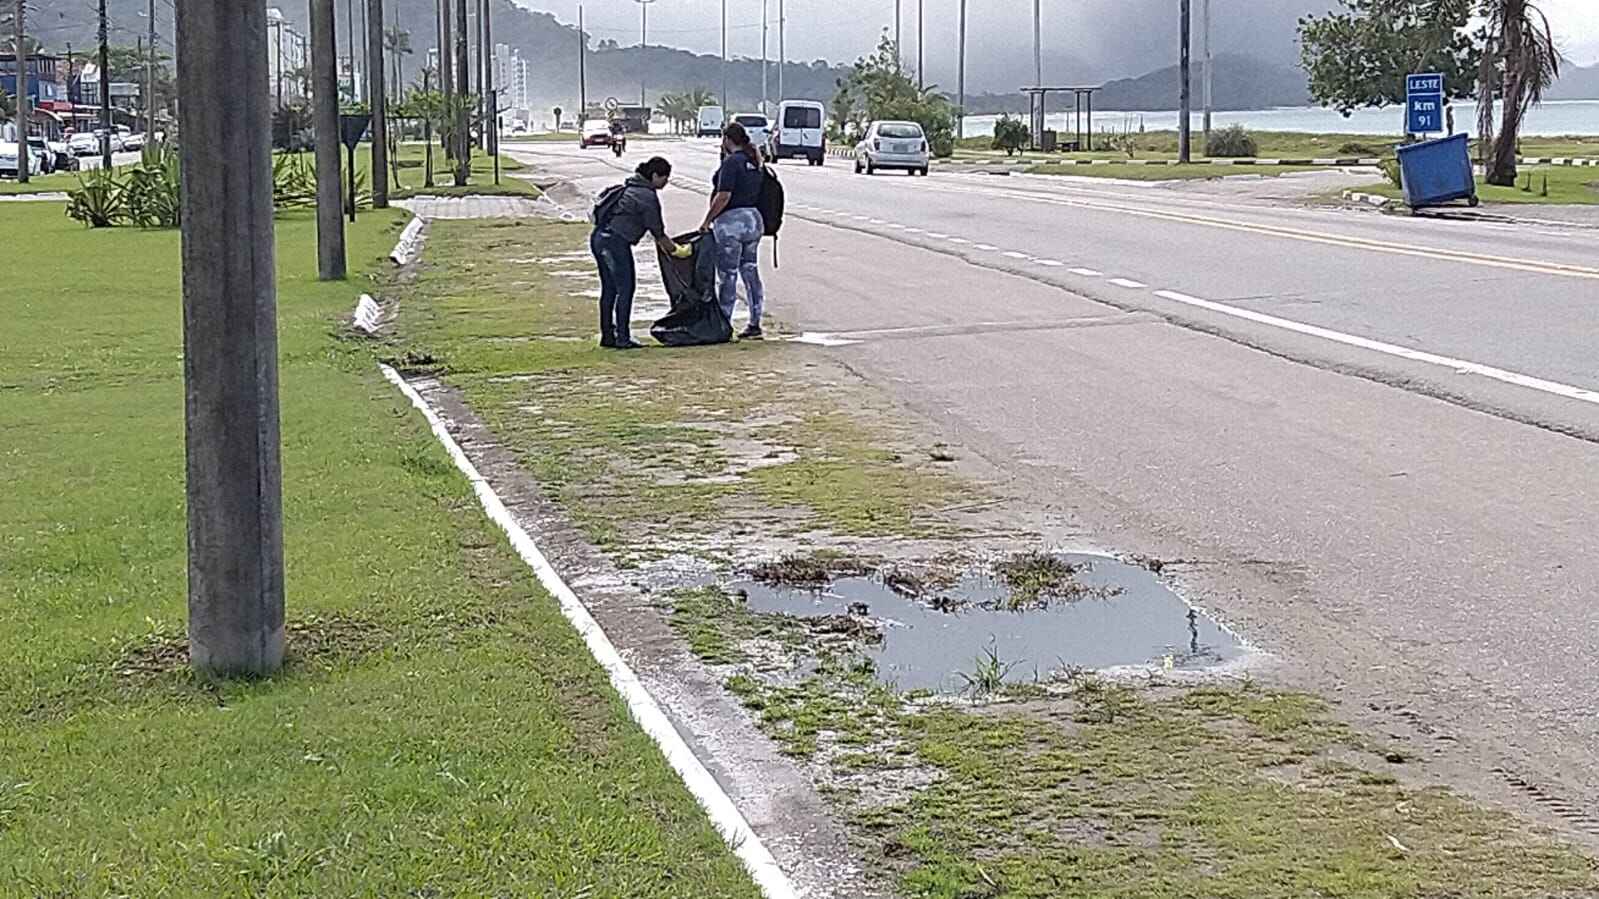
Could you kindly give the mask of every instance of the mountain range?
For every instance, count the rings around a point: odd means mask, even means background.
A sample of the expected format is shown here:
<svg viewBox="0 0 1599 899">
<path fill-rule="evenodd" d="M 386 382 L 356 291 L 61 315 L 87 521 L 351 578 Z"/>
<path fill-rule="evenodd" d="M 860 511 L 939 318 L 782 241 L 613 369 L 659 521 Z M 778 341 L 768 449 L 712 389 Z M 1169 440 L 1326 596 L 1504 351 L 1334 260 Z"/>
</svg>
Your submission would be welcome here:
<svg viewBox="0 0 1599 899">
<path fill-rule="evenodd" d="M 611 97 L 631 103 L 644 87 L 651 103 L 662 93 L 702 88 L 720 94 L 725 80 L 729 106 L 749 109 L 762 97 L 760 61 L 738 58 L 723 66 L 719 56 L 662 46 L 622 46 L 613 40 L 596 41 L 587 35 L 588 94 L 592 102 Z M 530 10 L 511 0 L 493 0 L 494 40 L 518 50 L 528 65 L 533 105 L 575 107 L 578 94 L 579 30 L 548 12 Z M 1272 18 L 1269 41 L 1258 44 L 1259 53 L 1224 53 L 1216 56 L 1215 107 L 1226 110 L 1304 105 L 1309 102 L 1305 75 L 1291 61 L 1291 42 L 1283 37 L 1284 24 Z M 1178 78 L 1176 66 L 1165 66 L 1135 77 L 1109 81 L 1095 99 L 1096 109 L 1129 111 L 1171 109 L 1176 105 Z M 37 11 L 30 18 L 36 33 L 49 49 L 60 51 L 69 42 L 81 51 L 94 41 L 94 7 L 79 0 L 36 0 Z M 409 82 L 421 69 L 424 51 L 436 44 L 435 0 L 389 0 L 385 8 L 410 35 L 415 53 L 402 61 Z M 844 68 L 836 61 L 789 62 L 784 71 L 787 94 L 830 101 Z M 129 46 L 144 32 L 146 0 L 108 0 L 113 43 Z M 1569 66 L 1548 99 L 1599 99 L 1599 66 Z M 968 108 L 974 112 L 1019 111 L 1027 106 L 1019 94 L 994 93 L 969 96 Z M 299 0 L 281 6 L 285 17 L 304 33 L 307 27 L 307 3 Z M 173 28 L 171 7 L 157 3 L 157 29 L 168 52 Z M 1161 60 L 1159 49 L 1134 49 L 1117 64 L 1123 70 L 1137 71 L 1137 60 Z M 341 55 L 347 53 L 345 16 L 352 0 L 335 1 Z M 1063 61 L 1057 67 L 1079 83 L 1096 83 L 1084 71 Z M 971 84 L 1023 83 L 997 73 L 990 80 L 968 79 Z M 982 58 L 1001 57 L 1013 64 L 1019 55 L 1013 52 L 984 51 Z M 777 96 L 777 66 L 768 69 L 770 95 Z M 355 0 L 356 34 L 360 42 L 362 2 Z M 1196 103 L 1202 68 L 1195 64 Z M 951 94 L 951 82 L 941 88 Z"/>
</svg>

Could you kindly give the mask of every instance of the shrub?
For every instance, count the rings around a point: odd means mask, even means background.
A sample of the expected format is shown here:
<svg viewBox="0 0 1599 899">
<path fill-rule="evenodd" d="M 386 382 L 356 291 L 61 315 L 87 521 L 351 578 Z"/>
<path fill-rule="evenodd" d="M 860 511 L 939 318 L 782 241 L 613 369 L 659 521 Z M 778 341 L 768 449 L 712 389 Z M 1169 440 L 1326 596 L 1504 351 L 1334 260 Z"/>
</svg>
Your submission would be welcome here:
<svg viewBox="0 0 1599 899">
<path fill-rule="evenodd" d="M 1005 114 L 995 122 L 992 149 L 1004 149 L 1008 157 L 1013 155 L 1030 141 L 1029 126 L 1023 121 Z"/>
<path fill-rule="evenodd" d="M 79 187 L 68 192 L 67 215 L 91 228 L 111 227 L 124 218 L 124 188 L 112 170 L 100 168 L 79 176 Z"/>
<path fill-rule="evenodd" d="M 145 148 L 140 162 L 129 173 L 123 185 L 125 213 L 128 220 L 141 227 L 173 228 L 181 224 L 182 194 L 178 152 L 165 142 L 154 142 Z"/>
<path fill-rule="evenodd" d="M 1258 156 L 1258 146 L 1252 135 L 1241 125 L 1234 124 L 1225 128 L 1213 131 L 1206 145 L 1206 155 L 1215 158 L 1244 158 Z"/>
</svg>

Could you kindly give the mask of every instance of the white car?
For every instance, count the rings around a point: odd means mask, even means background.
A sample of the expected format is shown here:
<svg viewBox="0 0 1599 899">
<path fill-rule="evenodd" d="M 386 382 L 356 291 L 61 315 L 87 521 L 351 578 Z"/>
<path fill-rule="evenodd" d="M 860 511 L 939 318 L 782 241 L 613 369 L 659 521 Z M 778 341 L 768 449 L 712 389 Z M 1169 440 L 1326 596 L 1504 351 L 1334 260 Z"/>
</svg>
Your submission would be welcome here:
<svg viewBox="0 0 1599 899">
<path fill-rule="evenodd" d="M 0 143 L 0 176 L 4 176 L 14 178 L 18 177 L 19 171 L 18 144 L 14 142 Z M 45 153 L 30 146 L 27 151 L 29 155 L 29 169 L 30 175 L 42 175 L 48 173 Z"/>
<path fill-rule="evenodd" d="M 90 156 L 97 155 L 101 152 L 99 139 L 97 135 L 91 132 L 80 132 L 72 135 L 67 142 L 70 152 L 75 156 Z"/>
<path fill-rule="evenodd" d="M 914 122 L 896 121 L 872 122 L 856 148 L 855 173 L 871 175 L 879 170 L 888 169 L 906 170 L 911 174 L 928 175 L 930 163 L 930 146 L 921 125 Z"/>
<path fill-rule="evenodd" d="M 744 127 L 752 143 L 764 153 L 769 143 L 770 131 L 770 124 L 768 119 L 765 115 L 758 113 L 741 113 L 734 116 L 733 121 Z"/>
<path fill-rule="evenodd" d="M 781 102 L 777 118 L 778 124 L 772 135 L 770 156 L 774 160 L 803 157 L 813 166 L 822 166 L 825 161 L 826 147 L 824 126 L 825 108 L 820 102 L 800 100 L 786 100 Z"/>
</svg>

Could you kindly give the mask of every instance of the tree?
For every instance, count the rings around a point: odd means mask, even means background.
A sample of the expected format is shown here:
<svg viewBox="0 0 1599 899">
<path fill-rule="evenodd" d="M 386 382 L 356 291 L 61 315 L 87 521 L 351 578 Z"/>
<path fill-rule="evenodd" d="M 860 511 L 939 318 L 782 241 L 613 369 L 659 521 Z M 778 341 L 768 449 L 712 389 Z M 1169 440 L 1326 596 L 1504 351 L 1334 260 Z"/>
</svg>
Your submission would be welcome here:
<svg viewBox="0 0 1599 899">
<path fill-rule="evenodd" d="M 404 84 L 402 72 L 402 57 L 413 53 L 410 32 L 403 30 L 397 25 L 384 31 L 384 49 L 391 62 L 391 79 L 393 98 L 396 102 L 401 99 L 404 91 Z"/>
<path fill-rule="evenodd" d="M 832 105 L 836 127 L 840 132 L 859 131 L 869 122 L 884 120 L 914 121 L 920 124 L 927 136 L 932 153 L 940 157 L 952 155 L 954 147 L 954 110 L 948 99 L 933 86 L 923 89 L 918 87 L 913 76 L 901 65 L 897 45 L 885 31 L 874 54 L 860 59 L 844 78 L 837 79 L 838 90 Z"/>
<path fill-rule="evenodd" d="M 1492 144 L 1493 150 L 1487 166 L 1486 181 L 1497 186 L 1514 186 L 1517 175 L 1519 131 L 1527 109 L 1541 102 L 1543 94 L 1558 78 L 1560 58 L 1547 17 L 1531 0 L 1482 0 L 1482 13 L 1487 21 L 1485 32 L 1485 50 L 1480 61 L 1478 82 L 1479 110 L 1479 130 L 1484 148 Z M 1494 137 L 1494 111 L 1496 99 L 1503 108 L 1497 141 Z"/>
<path fill-rule="evenodd" d="M 1003 113 L 995 123 L 992 145 L 993 149 L 1004 149 L 1008 156 L 1012 156 L 1030 140 L 1028 123 Z"/>
<path fill-rule="evenodd" d="M 1348 116 L 1357 108 L 1404 104 L 1406 74 L 1440 72 L 1455 99 L 1474 96 L 1473 84 L 1481 55 L 1481 39 L 1468 33 L 1475 0 L 1340 0 L 1345 10 L 1299 20 L 1302 65 L 1309 74 L 1309 89 L 1315 101 Z"/>
</svg>

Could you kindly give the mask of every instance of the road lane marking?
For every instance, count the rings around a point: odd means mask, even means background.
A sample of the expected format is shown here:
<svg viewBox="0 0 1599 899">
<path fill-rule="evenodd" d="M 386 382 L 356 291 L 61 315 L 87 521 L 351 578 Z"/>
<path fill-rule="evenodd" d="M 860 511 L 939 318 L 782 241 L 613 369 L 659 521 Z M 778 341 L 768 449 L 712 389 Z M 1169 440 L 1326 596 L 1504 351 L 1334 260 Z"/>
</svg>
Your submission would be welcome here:
<svg viewBox="0 0 1599 899">
<path fill-rule="evenodd" d="M 1064 263 L 1060 261 L 1052 259 L 1035 259 L 1034 261 L 1039 265 L 1047 267 L 1063 267 Z"/>
<path fill-rule="evenodd" d="M 1518 259 L 1487 254 L 1392 242 L 1270 225 L 1265 225 L 1188 213 L 1153 209 L 1103 201 L 1059 196 L 1046 196 L 1019 191 L 943 185 L 925 188 L 958 193 L 974 193 L 997 198 L 1126 214 L 1138 217 L 1157 219 L 1359 250 L 1442 261 L 1450 261 L 1495 268 L 1599 281 L 1599 268 L 1563 263 Z"/>
<path fill-rule="evenodd" d="M 1409 360 L 1448 368 L 1462 374 L 1472 374 L 1566 398 L 1599 405 L 1599 392 L 1491 366 L 1426 352 L 1286 319 L 1222 303 L 1197 298 L 1174 291 L 1160 290 L 1153 295 L 1171 301 L 1302 334 Z"/>
<path fill-rule="evenodd" d="M 1013 251 L 1007 251 L 1001 254 L 1008 258 L 1023 260 L 1028 260 L 1032 258 L 1029 254 Z"/>
<path fill-rule="evenodd" d="M 1068 270 L 1074 274 L 1087 277 L 1100 277 L 1103 273 L 1094 269 L 1084 268 L 1072 268 Z"/>
<path fill-rule="evenodd" d="M 998 247 L 992 245 L 979 243 L 974 245 L 974 248 L 986 252 L 998 251 Z"/>
<path fill-rule="evenodd" d="M 1133 280 L 1119 277 L 1109 279 L 1107 283 L 1120 287 L 1130 289 L 1143 289 L 1149 285 Z"/>
<path fill-rule="evenodd" d="M 963 245 L 971 242 L 963 238 L 955 237 L 948 238 L 949 242 Z"/>
<path fill-rule="evenodd" d="M 926 232 L 926 235 L 931 238 L 938 239 L 946 239 L 949 235 L 939 232 Z"/>
</svg>

